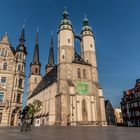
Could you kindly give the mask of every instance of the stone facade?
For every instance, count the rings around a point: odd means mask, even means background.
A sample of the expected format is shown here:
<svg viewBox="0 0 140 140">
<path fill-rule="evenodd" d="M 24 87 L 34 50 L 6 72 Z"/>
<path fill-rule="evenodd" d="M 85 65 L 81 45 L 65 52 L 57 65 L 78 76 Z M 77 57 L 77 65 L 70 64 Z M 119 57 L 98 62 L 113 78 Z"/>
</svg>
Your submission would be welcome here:
<svg viewBox="0 0 140 140">
<path fill-rule="evenodd" d="M 68 12 L 64 11 L 62 20 L 59 26 L 58 35 L 58 64 L 51 63 L 53 58 L 53 53 L 50 52 L 48 64 L 46 68 L 46 75 L 42 79 L 35 88 L 32 89 L 31 94 L 28 99 L 28 103 L 34 102 L 32 100 L 39 99 L 42 103 L 42 109 L 35 117 L 40 120 L 42 125 L 48 124 L 49 125 L 55 125 L 53 124 L 64 125 L 106 125 L 106 121 L 104 101 L 103 93 L 98 81 L 98 73 L 96 59 L 95 43 L 95 39 L 91 28 L 88 23 L 88 20 L 85 18 L 83 22 L 83 27 L 81 31 L 80 35 L 76 36 L 73 31 L 72 25 L 68 17 Z M 81 45 L 80 47 L 81 51 L 79 55 L 75 50 L 74 42 L 75 38 L 79 39 Z M 29 84 L 32 82 L 29 77 Z M 50 50 L 53 48 L 51 46 Z M 51 71 L 50 69 L 51 65 Z"/>
<path fill-rule="evenodd" d="M 24 46 L 24 30 L 23 28 L 20 40 L 20 44 L 17 46 L 16 50 L 13 48 L 9 42 L 7 34 L 5 34 L 0 42 L 0 126 L 4 126 L 17 125 L 18 123 L 18 116 L 21 109 L 22 103 L 22 97 L 24 90 L 25 69 L 25 63 L 26 49 Z"/>
<path fill-rule="evenodd" d="M 123 121 L 122 112 L 121 108 L 114 108 L 114 112 L 116 119 L 116 123 L 119 124 L 123 124 Z"/>
</svg>

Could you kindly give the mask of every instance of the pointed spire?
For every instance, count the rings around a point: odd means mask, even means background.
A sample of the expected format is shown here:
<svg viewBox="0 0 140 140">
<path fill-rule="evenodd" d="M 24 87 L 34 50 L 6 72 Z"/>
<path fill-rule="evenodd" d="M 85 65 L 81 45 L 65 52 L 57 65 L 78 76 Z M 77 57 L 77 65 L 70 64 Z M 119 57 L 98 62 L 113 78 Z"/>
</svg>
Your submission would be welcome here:
<svg viewBox="0 0 140 140">
<path fill-rule="evenodd" d="M 51 31 L 51 40 L 49 53 L 48 64 L 48 65 L 53 66 L 54 64 L 54 57 L 53 44 L 53 33 Z"/>
<path fill-rule="evenodd" d="M 19 41 L 23 43 L 25 42 L 25 24 L 23 24 L 23 26 L 21 34 Z"/>
<path fill-rule="evenodd" d="M 89 26 L 87 16 L 86 18 L 86 14 L 85 13 L 85 17 L 83 21 L 83 26 Z"/>
<path fill-rule="evenodd" d="M 65 9 L 63 13 L 63 19 L 68 19 L 68 16 L 67 7 L 63 8 Z"/>
<path fill-rule="evenodd" d="M 27 55 L 26 47 L 24 46 L 25 38 L 25 24 L 23 24 L 23 25 L 20 37 L 19 42 L 20 40 L 20 42 L 16 49 L 16 52 L 23 52 Z"/>
<path fill-rule="evenodd" d="M 40 66 L 39 57 L 39 49 L 38 36 L 38 28 L 37 26 L 36 38 L 35 47 L 33 57 L 32 63 L 35 64 L 39 64 Z"/>
</svg>

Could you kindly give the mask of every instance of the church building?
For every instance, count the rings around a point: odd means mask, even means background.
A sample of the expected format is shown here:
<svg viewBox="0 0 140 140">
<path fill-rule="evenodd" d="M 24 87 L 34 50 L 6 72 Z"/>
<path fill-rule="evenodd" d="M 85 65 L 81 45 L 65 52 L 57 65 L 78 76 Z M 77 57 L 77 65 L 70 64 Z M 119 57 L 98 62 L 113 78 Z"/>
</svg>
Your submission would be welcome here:
<svg viewBox="0 0 140 140">
<path fill-rule="evenodd" d="M 64 126 L 69 125 L 106 125 L 106 119 L 104 101 L 103 93 L 98 81 L 98 72 L 96 60 L 95 42 L 95 38 L 92 29 L 89 25 L 88 19 L 86 17 L 83 21 L 83 26 L 80 35 L 77 35 L 74 33 L 72 24 L 68 17 L 69 15 L 66 10 L 63 12 L 63 16 L 58 29 L 57 52 L 58 55 L 57 64 L 55 64 L 54 59 L 54 55 L 53 36 L 51 36 L 50 48 L 49 53 L 48 62 L 45 68 L 46 73 L 43 77 L 40 72 L 41 68 L 41 64 L 39 58 L 39 50 L 38 33 L 37 31 L 35 47 L 32 61 L 30 65 L 30 72 L 28 80 L 28 103 L 32 103 L 34 100 L 38 99 L 42 102 L 42 106 L 40 112 L 35 115 L 35 120 L 39 120 L 41 125 L 60 125 Z M 78 39 L 80 43 L 80 54 L 76 51 L 74 43 L 75 39 Z"/>
<path fill-rule="evenodd" d="M 19 112 L 21 111 L 22 103 L 22 98 L 24 90 L 25 70 L 25 63 L 26 63 L 25 59 L 27 54 L 25 45 L 24 44 L 25 40 L 24 33 L 24 29 L 23 27 L 21 34 L 21 36 L 19 40 L 20 41 L 18 46 L 17 46 L 15 50 L 14 48 L 10 43 L 8 37 L 8 35 L 6 34 L 1 38 L 0 43 L 0 126 L 9 126 L 18 125 Z"/>
</svg>

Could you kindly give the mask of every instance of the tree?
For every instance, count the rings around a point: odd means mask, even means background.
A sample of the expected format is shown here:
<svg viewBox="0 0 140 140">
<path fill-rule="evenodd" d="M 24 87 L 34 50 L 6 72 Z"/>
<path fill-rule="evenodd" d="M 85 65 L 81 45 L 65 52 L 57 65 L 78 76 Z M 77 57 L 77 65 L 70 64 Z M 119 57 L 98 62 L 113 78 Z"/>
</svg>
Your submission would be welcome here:
<svg viewBox="0 0 140 140">
<path fill-rule="evenodd" d="M 33 116 L 41 110 L 42 102 L 39 100 L 37 99 L 35 100 L 31 103 L 28 104 L 29 109 L 28 110 L 28 115 L 31 117 L 35 117 Z"/>
</svg>

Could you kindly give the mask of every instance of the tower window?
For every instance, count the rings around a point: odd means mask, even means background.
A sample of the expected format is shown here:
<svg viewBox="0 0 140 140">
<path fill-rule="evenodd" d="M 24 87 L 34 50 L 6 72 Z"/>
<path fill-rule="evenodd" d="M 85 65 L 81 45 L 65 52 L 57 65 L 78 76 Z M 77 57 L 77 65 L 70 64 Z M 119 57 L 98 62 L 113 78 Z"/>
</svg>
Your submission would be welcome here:
<svg viewBox="0 0 140 140">
<path fill-rule="evenodd" d="M 86 71 L 87 70 L 83 69 L 83 78 L 86 79 Z"/>
<path fill-rule="evenodd" d="M 62 55 L 62 59 L 65 59 L 64 55 Z"/>
<path fill-rule="evenodd" d="M 19 79 L 18 87 L 21 88 L 22 88 L 22 79 Z"/>
<path fill-rule="evenodd" d="M 4 94 L 4 92 L 0 92 L 0 102 L 3 102 Z"/>
<path fill-rule="evenodd" d="M 20 103 L 21 98 L 21 94 L 18 93 L 17 96 L 16 102 L 19 103 Z"/>
<path fill-rule="evenodd" d="M 81 78 L 81 69 L 79 67 L 77 72 L 78 78 Z"/>
<path fill-rule="evenodd" d="M 4 84 L 6 83 L 6 77 L 1 77 L 1 83 Z"/>
<path fill-rule="evenodd" d="M 35 83 L 37 83 L 37 78 L 35 76 Z"/>
<path fill-rule="evenodd" d="M 68 43 L 70 43 L 70 39 L 68 39 Z"/>
<path fill-rule="evenodd" d="M 94 45 L 90 44 L 90 47 L 93 48 L 93 46 Z"/>
<path fill-rule="evenodd" d="M 38 73 L 38 69 L 36 67 L 35 71 L 36 75 Z"/>
<path fill-rule="evenodd" d="M 3 70 L 7 70 L 7 62 L 4 62 L 3 66 Z"/>
</svg>

